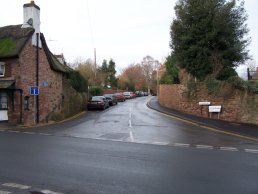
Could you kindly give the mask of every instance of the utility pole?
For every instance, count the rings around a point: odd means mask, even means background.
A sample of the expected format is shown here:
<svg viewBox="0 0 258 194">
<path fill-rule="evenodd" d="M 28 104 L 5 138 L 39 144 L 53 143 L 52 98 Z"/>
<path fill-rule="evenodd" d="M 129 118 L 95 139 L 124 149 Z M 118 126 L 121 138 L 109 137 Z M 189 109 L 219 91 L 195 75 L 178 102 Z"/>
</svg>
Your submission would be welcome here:
<svg viewBox="0 0 258 194">
<path fill-rule="evenodd" d="M 94 63 L 95 73 L 94 71 L 95 75 L 95 80 L 96 78 L 97 67 L 96 60 L 96 48 L 94 48 Z"/>
</svg>

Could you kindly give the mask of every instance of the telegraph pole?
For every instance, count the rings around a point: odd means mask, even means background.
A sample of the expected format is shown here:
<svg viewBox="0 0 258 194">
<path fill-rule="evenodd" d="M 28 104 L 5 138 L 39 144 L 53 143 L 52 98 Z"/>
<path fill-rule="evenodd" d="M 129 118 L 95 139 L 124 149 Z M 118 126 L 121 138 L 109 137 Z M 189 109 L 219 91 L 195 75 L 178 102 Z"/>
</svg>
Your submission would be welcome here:
<svg viewBox="0 0 258 194">
<path fill-rule="evenodd" d="M 96 48 L 94 48 L 94 61 L 95 75 L 95 80 L 96 78 L 97 67 L 96 60 Z"/>
</svg>

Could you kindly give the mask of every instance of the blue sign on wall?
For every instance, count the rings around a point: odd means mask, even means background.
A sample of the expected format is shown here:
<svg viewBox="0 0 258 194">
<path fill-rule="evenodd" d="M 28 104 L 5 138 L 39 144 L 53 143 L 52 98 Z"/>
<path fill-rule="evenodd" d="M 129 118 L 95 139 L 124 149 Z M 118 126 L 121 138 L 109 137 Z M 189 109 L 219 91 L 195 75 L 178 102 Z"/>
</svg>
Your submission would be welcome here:
<svg viewBox="0 0 258 194">
<path fill-rule="evenodd" d="M 38 86 L 30 86 L 30 95 L 39 95 L 39 90 Z"/>
</svg>

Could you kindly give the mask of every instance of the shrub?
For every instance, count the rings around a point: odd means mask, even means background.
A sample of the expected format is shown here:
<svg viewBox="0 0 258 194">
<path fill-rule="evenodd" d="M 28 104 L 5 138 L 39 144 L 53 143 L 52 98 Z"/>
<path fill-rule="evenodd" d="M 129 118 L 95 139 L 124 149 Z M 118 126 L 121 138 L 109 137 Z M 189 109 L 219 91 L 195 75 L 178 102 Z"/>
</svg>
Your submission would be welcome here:
<svg viewBox="0 0 258 194">
<path fill-rule="evenodd" d="M 228 82 L 232 84 L 236 89 L 238 89 L 250 92 L 257 93 L 258 91 L 258 82 L 252 82 L 246 81 L 237 76 L 233 77 L 230 77 L 228 80 Z"/>
<path fill-rule="evenodd" d="M 190 91 L 190 93 L 196 91 L 197 87 L 196 82 L 193 80 L 189 80 L 187 83 L 187 88 L 189 93 Z"/>
<path fill-rule="evenodd" d="M 207 78 L 206 81 L 206 86 L 208 90 L 209 95 L 210 94 L 217 95 L 217 94 L 219 91 L 221 85 L 221 81 L 211 78 Z"/>
<path fill-rule="evenodd" d="M 173 80 L 172 76 L 171 76 L 167 73 L 165 73 L 161 78 L 159 81 L 160 84 L 173 84 Z"/>
<path fill-rule="evenodd" d="M 88 84 L 86 79 L 77 71 L 71 71 L 69 74 L 70 82 L 73 88 L 78 92 L 86 92 L 87 90 Z"/>
<path fill-rule="evenodd" d="M 93 96 L 98 96 L 103 94 L 103 90 L 101 86 L 91 86 L 89 90 L 90 95 Z"/>
<path fill-rule="evenodd" d="M 245 90 L 249 89 L 248 88 L 248 82 L 244 81 L 244 80 L 237 76 L 233 76 L 235 77 L 230 77 L 227 81 L 233 85 L 236 89 Z"/>
</svg>

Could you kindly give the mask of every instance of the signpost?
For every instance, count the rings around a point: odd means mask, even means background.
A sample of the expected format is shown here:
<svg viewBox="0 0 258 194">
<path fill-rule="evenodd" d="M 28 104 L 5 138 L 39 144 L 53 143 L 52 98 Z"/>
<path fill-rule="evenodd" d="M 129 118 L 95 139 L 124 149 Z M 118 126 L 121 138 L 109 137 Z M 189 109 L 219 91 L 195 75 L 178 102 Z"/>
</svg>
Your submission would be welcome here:
<svg viewBox="0 0 258 194">
<path fill-rule="evenodd" d="M 30 95 L 34 96 L 34 121 L 36 125 L 36 96 L 40 95 L 39 94 L 39 87 L 37 86 L 32 86 L 28 87 L 30 88 Z"/>
<path fill-rule="evenodd" d="M 201 115 L 203 115 L 203 107 L 206 106 L 208 106 L 212 103 L 207 101 L 201 101 L 203 102 L 199 102 L 200 107 Z M 208 116 L 208 109 L 207 111 L 207 118 Z M 205 109 L 207 109 L 206 107 Z"/>
<path fill-rule="evenodd" d="M 214 113 L 218 113 L 218 120 L 220 115 L 221 109 L 222 106 L 220 105 L 216 105 L 218 106 L 209 106 L 209 110 L 210 116 L 211 119 L 211 114 Z"/>
</svg>

